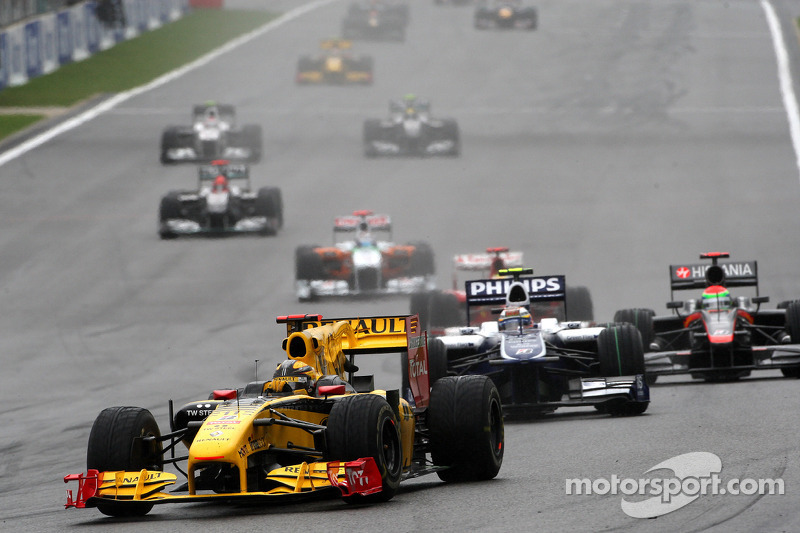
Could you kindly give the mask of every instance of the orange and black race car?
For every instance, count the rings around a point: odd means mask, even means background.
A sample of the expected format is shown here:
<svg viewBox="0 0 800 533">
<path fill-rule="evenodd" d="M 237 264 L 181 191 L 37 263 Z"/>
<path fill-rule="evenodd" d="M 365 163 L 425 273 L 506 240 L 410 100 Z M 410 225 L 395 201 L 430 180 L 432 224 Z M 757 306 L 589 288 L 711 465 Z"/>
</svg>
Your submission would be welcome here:
<svg viewBox="0 0 800 533">
<path fill-rule="evenodd" d="M 757 261 L 730 261 L 728 252 L 711 252 L 700 255 L 700 259 L 710 260 L 711 264 L 706 263 L 670 265 L 671 301 L 666 304 L 672 315 L 657 316 L 652 309 L 636 308 L 618 310 L 614 317 L 614 321 L 634 324 L 639 329 L 647 350 L 645 357 L 648 381 L 654 382 L 658 375 L 690 374 L 692 378 L 714 381 L 734 380 L 748 376 L 755 370 L 780 370 L 785 377 L 800 378 L 800 299 L 778 303 L 777 309 L 762 308 L 770 299 L 759 294 Z M 702 290 L 700 297 L 681 301 L 674 301 L 674 291 Z M 746 291 L 732 296 L 728 289 L 748 288 Z"/>
<path fill-rule="evenodd" d="M 312 300 L 318 297 L 342 296 L 407 294 L 433 289 L 435 268 L 432 248 L 425 242 L 414 242 L 402 245 L 393 243 L 391 221 L 389 215 L 375 214 L 371 211 L 355 211 L 352 215 L 336 217 L 334 221 L 334 242 L 332 246 L 301 246 L 296 249 L 296 293 L 300 301 Z"/>
<path fill-rule="evenodd" d="M 328 39 L 321 42 L 320 46 L 322 53 L 316 56 L 306 55 L 300 57 L 297 66 L 296 83 L 301 85 L 316 84 L 329 84 L 334 85 L 357 84 L 367 85 L 373 83 L 373 57 L 364 55 L 355 55 L 350 52 L 352 42 L 342 39 Z"/>
<path fill-rule="evenodd" d="M 254 381 L 239 389 L 220 390 L 174 410 L 170 400 L 170 431 L 163 436 L 151 412 L 139 407 L 110 407 L 99 413 L 89 436 L 86 473 L 65 476 L 65 483 L 78 482 L 77 492 L 68 489 L 66 508 L 96 508 L 107 516 L 145 516 L 155 504 L 199 502 L 280 502 L 338 494 L 348 503 L 380 502 L 393 498 L 401 480 L 435 472 L 444 482 L 494 479 L 501 467 L 504 451 L 504 428 L 499 393 L 490 379 L 484 376 L 446 377 L 446 360 L 428 360 L 427 337 L 414 316 L 358 317 L 324 320 L 318 314 L 277 317 L 288 329 L 282 345 L 288 359 L 279 365 L 270 381 Z M 396 390 L 374 390 L 373 376 L 356 376 L 355 354 L 405 353 L 403 377 L 410 390 L 407 400 Z M 186 481 L 170 489 L 181 475 Z M 188 450 L 175 456 L 180 444 Z"/>
</svg>

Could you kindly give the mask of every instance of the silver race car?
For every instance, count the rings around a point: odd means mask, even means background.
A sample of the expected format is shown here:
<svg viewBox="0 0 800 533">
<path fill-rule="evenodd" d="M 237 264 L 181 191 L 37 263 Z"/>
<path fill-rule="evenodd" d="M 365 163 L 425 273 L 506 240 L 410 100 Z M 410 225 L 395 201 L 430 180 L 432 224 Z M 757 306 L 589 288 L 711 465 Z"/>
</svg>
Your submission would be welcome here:
<svg viewBox="0 0 800 533">
<path fill-rule="evenodd" d="M 280 189 L 273 187 L 263 187 L 255 191 L 251 191 L 248 167 L 244 164 L 220 160 L 199 167 L 197 189 L 192 191 L 171 191 L 160 200 L 158 233 L 163 240 L 188 235 L 219 235 L 239 233 L 252 233 L 262 235 L 275 235 L 283 224 L 283 207 Z"/>
<path fill-rule="evenodd" d="M 435 119 L 431 117 L 429 102 L 418 100 L 414 95 L 407 95 L 403 99 L 390 102 L 390 116 L 386 119 L 369 119 L 364 122 L 363 129 L 364 152 L 366 157 L 387 156 L 458 156 L 460 152 L 460 136 L 457 122 L 453 119 Z"/>
<path fill-rule="evenodd" d="M 160 152 L 160 159 L 163 164 L 186 162 L 208 162 L 218 159 L 224 159 L 248 162 L 260 162 L 262 151 L 262 131 L 260 126 L 256 124 L 245 125 L 240 128 L 236 126 L 235 106 L 208 102 L 193 107 L 192 126 L 169 126 L 162 132 Z"/>
</svg>

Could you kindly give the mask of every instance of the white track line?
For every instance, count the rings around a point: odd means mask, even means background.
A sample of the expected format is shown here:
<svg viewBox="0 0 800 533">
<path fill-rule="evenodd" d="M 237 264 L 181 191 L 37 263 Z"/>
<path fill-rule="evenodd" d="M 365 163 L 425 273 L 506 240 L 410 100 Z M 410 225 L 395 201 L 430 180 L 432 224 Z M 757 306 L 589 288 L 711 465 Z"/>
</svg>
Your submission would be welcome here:
<svg viewBox="0 0 800 533">
<path fill-rule="evenodd" d="M 796 160 L 795 163 L 800 173 L 800 116 L 789 64 L 789 58 L 779 20 L 771 3 L 767 0 L 761 0 L 760 4 L 763 8 L 770 31 L 777 61 L 779 82 L 783 102 L 788 119 L 791 138 Z"/>
<path fill-rule="evenodd" d="M 220 56 L 233 50 L 264 34 L 277 28 L 309 12 L 338 0 L 317 0 L 293 9 L 264 25 L 231 41 L 201 57 L 146 84 L 118 94 L 79 114 L 58 124 L 52 128 L 35 136 L 0 155 L 0 167 L 11 161 L 40 146 L 59 135 L 75 128 L 95 118 L 101 114 L 136 96 L 159 87 L 181 77 L 189 72 L 206 65 Z"/>
</svg>

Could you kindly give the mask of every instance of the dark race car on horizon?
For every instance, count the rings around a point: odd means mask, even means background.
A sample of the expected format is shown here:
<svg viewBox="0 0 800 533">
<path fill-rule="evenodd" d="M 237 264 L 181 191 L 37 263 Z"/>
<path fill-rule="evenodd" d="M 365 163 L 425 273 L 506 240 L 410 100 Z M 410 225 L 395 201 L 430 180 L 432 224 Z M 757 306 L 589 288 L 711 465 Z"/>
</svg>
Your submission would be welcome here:
<svg viewBox="0 0 800 533">
<path fill-rule="evenodd" d="M 474 16 L 474 28 L 479 29 L 516 29 L 535 30 L 538 25 L 538 13 L 535 7 L 525 6 L 518 0 L 489 0 L 484 2 L 476 8 Z"/>
</svg>

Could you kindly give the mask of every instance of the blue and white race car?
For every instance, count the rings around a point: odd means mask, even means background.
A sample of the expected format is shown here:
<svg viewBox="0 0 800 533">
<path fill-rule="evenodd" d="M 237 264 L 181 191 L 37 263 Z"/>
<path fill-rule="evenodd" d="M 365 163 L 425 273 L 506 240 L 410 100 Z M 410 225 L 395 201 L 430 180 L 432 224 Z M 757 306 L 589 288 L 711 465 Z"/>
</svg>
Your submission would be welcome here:
<svg viewBox="0 0 800 533">
<path fill-rule="evenodd" d="M 447 328 L 444 335 L 430 340 L 429 347 L 432 361 L 446 359 L 449 373 L 457 375 L 472 374 L 488 375 L 499 389 L 505 415 L 549 413 L 560 407 L 593 405 L 597 410 L 614 415 L 635 415 L 643 413 L 649 405 L 649 391 L 645 378 L 644 352 L 639 331 L 631 325 L 594 326 L 585 322 L 562 322 L 546 315 L 536 322 L 530 311 L 546 309 L 549 305 L 564 306 L 566 291 L 565 276 L 530 276 L 532 269 L 517 268 L 500 271 L 504 278 L 483 279 L 466 282 L 466 290 L 469 322 L 469 308 L 478 305 L 503 305 L 495 310 L 499 319 L 474 326 Z"/>
</svg>

